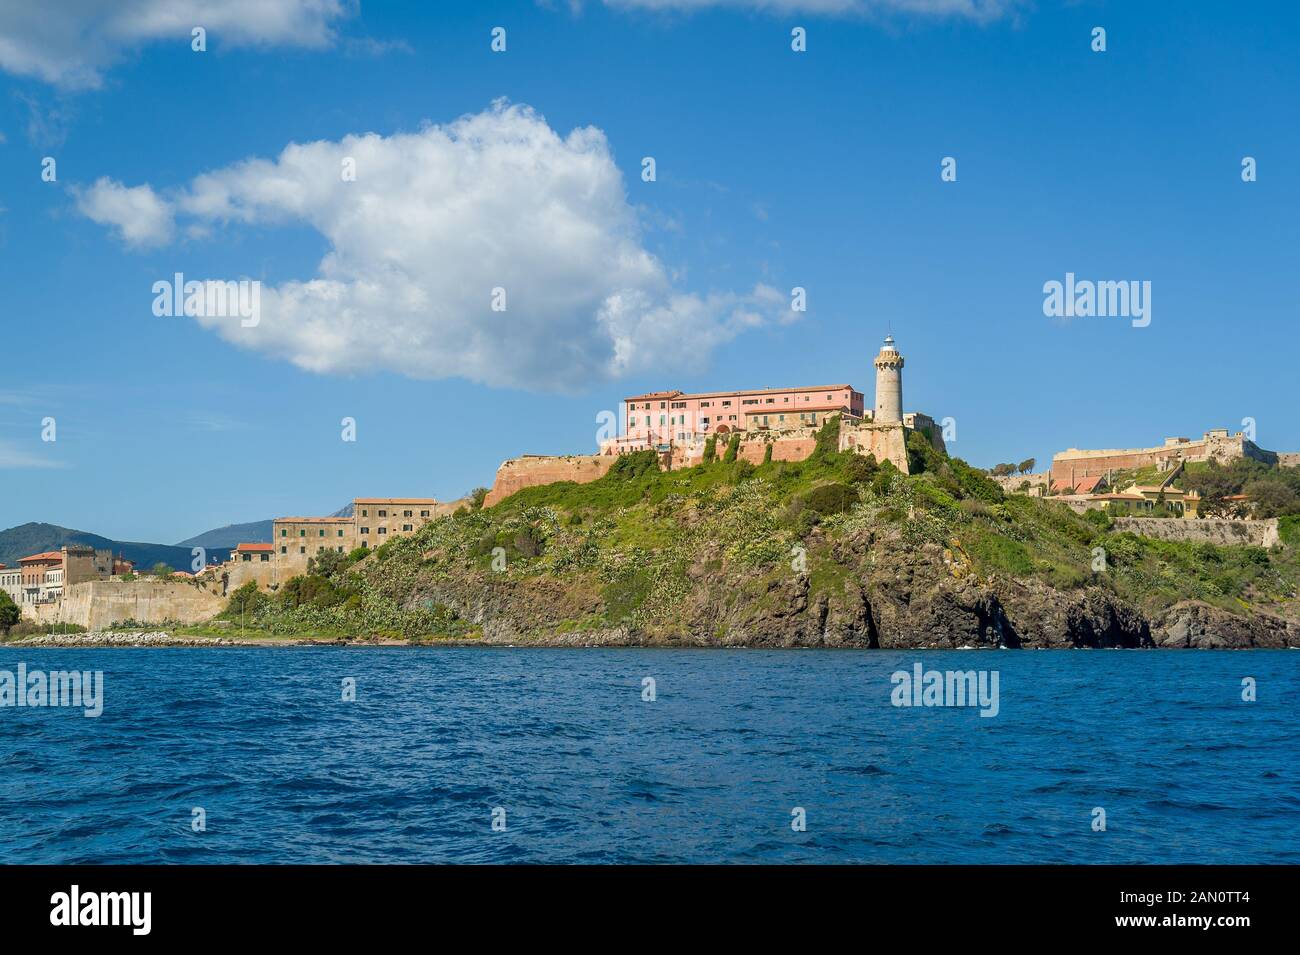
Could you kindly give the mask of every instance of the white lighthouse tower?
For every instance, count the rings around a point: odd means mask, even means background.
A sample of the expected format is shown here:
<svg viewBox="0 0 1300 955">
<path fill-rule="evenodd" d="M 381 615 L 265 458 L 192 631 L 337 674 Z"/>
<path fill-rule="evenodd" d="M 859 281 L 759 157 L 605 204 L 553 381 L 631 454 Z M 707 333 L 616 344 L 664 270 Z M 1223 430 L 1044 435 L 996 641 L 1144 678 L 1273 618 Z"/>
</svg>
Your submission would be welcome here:
<svg viewBox="0 0 1300 955">
<path fill-rule="evenodd" d="M 897 351 L 892 335 L 886 337 L 880 351 L 874 361 L 876 372 L 876 392 L 873 422 L 883 424 L 902 424 L 902 392 L 901 375 L 904 364 L 904 357 Z"/>
</svg>

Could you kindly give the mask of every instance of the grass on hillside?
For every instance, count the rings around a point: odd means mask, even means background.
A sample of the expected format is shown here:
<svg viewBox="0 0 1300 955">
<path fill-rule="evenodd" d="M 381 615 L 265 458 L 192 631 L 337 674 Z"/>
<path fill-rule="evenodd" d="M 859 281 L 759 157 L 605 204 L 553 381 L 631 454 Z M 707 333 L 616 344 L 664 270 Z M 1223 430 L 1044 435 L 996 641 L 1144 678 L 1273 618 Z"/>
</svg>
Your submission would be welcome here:
<svg viewBox="0 0 1300 955">
<path fill-rule="evenodd" d="M 838 452 L 838 420 L 824 427 L 817 451 L 805 461 L 749 464 L 723 452 L 708 464 L 662 472 L 653 451 L 624 456 L 602 479 L 585 484 L 564 482 L 524 489 L 488 509 L 465 509 L 427 525 L 410 537 L 392 539 L 372 554 L 348 555 L 271 598 L 259 598 L 241 609 L 252 625 L 277 633 L 475 637 L 481 632 L 449 607 L 418 596 L 439 581 L 513 591 L 545 579 L 549 597 L 571 593 L 577 613 L 555 625 L 560 631 L 579 631 L 620 624 L 669 627 L 680 618 L 682 605 L 698 588 L 713 586 L 725 606 L 775 600 L 773 582 L 792 573 L 792 555 L 804 554 L 812 597 L 840 592 L 849 576 L 861 576 L 877 558 L 878 547 L 870 548 L 863 567 L 836 556 L 836 541 L 865 532 L 899 537 L 905 546 L 934 544 L 955 555 L 954 573 L 972 574 L 986 583 L 998 578 L 1036 579 L 1064 591 L 1099 586 L 1153 614 L 1178 599 L 1197 598 L 1235 611 L 1293 601 L 1300 572 L 1296 543 L 1300 527 L 1292 521 L 1283 533 L 1290 546 L 1275 550 L 1167 542 L 1114 533 L 1109 516 L 1093 511 L 1081 516 L 1059 502 L 1005 494 L 982 472 L 932 449 L 920 434 L 909 442 L 910 477 L 858 454 Z M 1093 570 L 1099 547 L 1105 551 L 1105 571 Z"/>
</svg>

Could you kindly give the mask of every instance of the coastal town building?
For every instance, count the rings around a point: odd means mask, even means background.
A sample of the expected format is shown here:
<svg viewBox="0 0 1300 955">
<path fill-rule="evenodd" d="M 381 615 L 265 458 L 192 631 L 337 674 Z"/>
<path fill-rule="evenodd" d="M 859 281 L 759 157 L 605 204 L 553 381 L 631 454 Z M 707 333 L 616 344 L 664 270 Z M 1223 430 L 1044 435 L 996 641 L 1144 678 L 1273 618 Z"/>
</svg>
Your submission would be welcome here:
<svg viewBox="0 0 1300 955">
<path fill-rule="evenodd" d="M 673 444 L 682 444 L 713 435 L 727 435 L 734 431 L 785 430 L 800 427 L 819 427 L 828 415 L 839 413 L 861 418 L 864 412 L 864 396 L 847 384 L 837 384 L 786 389 L 763 389 L 747 391 L 719 391 L 688 394 L 677 390 L 646 393 L 624 399 L 624 431 L 614 442 L 613 451 L 622 453 L 653 448 L 666 452 Z"/>
<path fill-rule="evenodd" d="M 132 563 L 106 549 L 97 549 L 87 545 L 69 544 L 57 550 L 30 555 L 19 559 L 17 568 L 7 568 L 0 564 L 0 588 L 6 591 L 16 604 L 30 606 L 55 603 L 62 597 L 65 588 L 85 581 L 109 579 L 114 576 L 131 573 L 135 567 Z"/>
</svg>

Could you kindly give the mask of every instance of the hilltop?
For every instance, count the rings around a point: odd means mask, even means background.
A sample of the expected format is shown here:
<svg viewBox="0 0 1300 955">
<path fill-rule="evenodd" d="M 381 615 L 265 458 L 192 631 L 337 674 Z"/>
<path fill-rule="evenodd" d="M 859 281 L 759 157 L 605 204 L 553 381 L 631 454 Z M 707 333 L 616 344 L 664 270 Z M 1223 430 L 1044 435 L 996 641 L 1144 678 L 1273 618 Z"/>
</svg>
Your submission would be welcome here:
<svg viewBox="0 0 1300 955">
<path fill-rule="evenodd" d="M 14 567 L 20 558 L 38 553 L 57 550 L 65 544 L 84 544 L 100 549 L 108 549 L 133 561 L 138 569 L 146 570 L 161 562 L 175 569 L 188 570 L 193 559 L 189 545 L 168 545 L 139 542 L 118 541 L 87 532 L 46 523 L 30 522 L 0 531 L 0 562 Z M 228 556 L 228 548 L 209 548 L 209 556 L 224 561 Z"/>
<path fill-rule="evenodd" d="M 982 472 L 931 447 L 919 433 L 908 443 L 909 475 L 873 458 L 837 451 L 837 420 L 819 432 L 816 451 L 804 461 L 752 464 L 715 445 L 698 466 L 663 472 L 653 451 L 624 455 L 599 481 L 529 487 L 488 508 L 467 507 L 374 551 L 332 556 L 270 597 L 246 593 L 231 603 L 246 625 L 282 632 L 307 631 L 525 643 L 911 647 L 918 646 L 1299 646 L 1300 526 L 1285 520 L 1281 548 L 1226 547 L 1155 540 L 1117 532 L 1105 512 L 1076 513 L 1059 503 L 1005 493 Z"/>
</svg>

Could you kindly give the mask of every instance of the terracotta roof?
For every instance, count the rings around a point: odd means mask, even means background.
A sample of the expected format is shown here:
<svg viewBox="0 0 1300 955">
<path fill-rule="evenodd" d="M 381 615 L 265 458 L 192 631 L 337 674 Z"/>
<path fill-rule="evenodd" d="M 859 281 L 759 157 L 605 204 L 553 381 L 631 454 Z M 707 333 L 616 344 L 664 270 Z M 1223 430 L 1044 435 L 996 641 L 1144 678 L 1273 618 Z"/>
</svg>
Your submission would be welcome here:
<svg viewBox="0 0 1300 955">
<path fill-rule="evenodd" d="M 422 504 L 435 505 L 439 503 L 437 499 L 431 498 L 397 498 L 371 497 L 369 498 L 358 498 L 354 499 L 354 505 L 359 504 Z"/>
<path fill-rule="evenodd" d="M 270 543 L 240 543 L 234 550 L 238 552 L 273 552 L 275 546 Z"/>
<path fill-rule="evenodd" d="M 664 399 L 684 395 L 680 390 L 672 390 L 670 391 L 652 392 L 630 397 L 623 399 L 626 401 L 660 399 Z"/>
<path fill-rule="evenodd" d="M 352 523 L 353 518 L 347 517 L 280 517 L 274 519 L 274 523 L 288 522 L 289 523 Z"/>
<path fill-rule="evenodd" d="M 20 558 L 19 562 L 20 564 L 29 562 L 55 560 L 62 561 L 62 553 L 58 551 L 52 551 L 50 552 L 45 552 Z"/>
<path fill-rule="evenodd" d="M 1095 476 L 1080 478 L 1074 485 L 1076 493 L 1090 493 L 1094 491 L 1100 483 L 1104 482 L 1104 475 L 1095 475 Z"/>
<path fill-rule="evenodd" d="M 754 389 L 734 391 L 721 391 L 697 393 L 685 393 L 678 391 L 648 393 L 643 395 L 624 398 L 625 401 L 664 399 L 671 397 L 690 399 L 755 395 L 814 392 L 857 391 L 851 385 L 847 384 L 826 385 L 785 388 Z"/>
<path fill-rule="evenodd" d="M 742 413 L 746 415 L 761 414 L 794 414 L 821 411 L 848 410 L 849 405 L 842 403 L 837 404 L 799 405 L 780 405 L 762 406 L 751 408 L 742 408 Z"/>
</svg>

